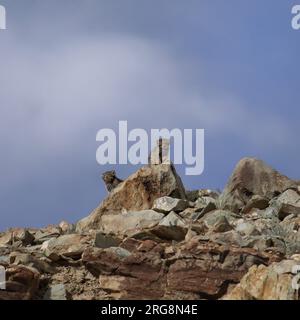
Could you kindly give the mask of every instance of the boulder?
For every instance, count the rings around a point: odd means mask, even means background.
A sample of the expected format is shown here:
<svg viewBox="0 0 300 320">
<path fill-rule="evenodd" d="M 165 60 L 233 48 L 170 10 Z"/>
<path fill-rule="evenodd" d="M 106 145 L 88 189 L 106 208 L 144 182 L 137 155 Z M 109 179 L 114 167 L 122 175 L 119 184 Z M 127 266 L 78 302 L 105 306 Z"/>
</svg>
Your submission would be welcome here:
<svg viewBox="0 0 300 320">
<path fill-rule="evenodd" d="M 99 228 L 103 233 L 108 234 L 113 234 L 122 236 L 135 233 L 142 230 L 151 228 L 158 224 L 160 220 L 164 218 L 164 214 L 151 210 L 144 210 L 137 212 L 130 212 L 122 214 L 114 215 L 106 215 L 102 216 L 101 221 L 101 225 Z"/>
<path fill-rule="evenodd" d="M 292 288 L 292 280 L 293 276 L 291 272 L 293 270 L 285 270 L 277 264 L 274 264 L 268 267 L 264 265 L 252 266 L 249 271 L 241 280 L 241 281 L 231 292 L 224 296 L 223 300 L 298 300 L 298 293 Z"/>
<path fill-rule="evenodd" d="M 188 229 L 188 227 L 183 219 L 178 215 L 174 212 L 171 212 L 163 219 L 161 221 L 152 231 L 155 235 L 162 239 L 179 241 L 184 240 L 186 234 Z"/>
<path fill-rule="evenodd" d="M 243 158 L 237 165 L 226 186 L 219 199 L 220 207 L 221 208 L 230 210 L 234 212 L 239 212 L 249 201 L 254 195 L 258 195 L 264 197 L 269 200 L 285 191 L 287 188 L 297 188 L 297 183 L 267 165 L 263 161 L 253 158 Z"/>
<path fill-rule="evenodd" d="M 111 235 L 105 234 L 101 232 L 97 232 L 95 236 L 94 246 L 99 248 L 103 248 L 116 247 L 120 244 L 121 240 Z"/>
<path fill-rule="evenodd" d="M 280 195 L 276 201 L 280 209 L 278 215 L 279 219 L 283 220 L 286 217 L 291 214 L 298 215 L 300 215 L 300 196 L 295 190 L 289 189 Z"/>
<path fill-rule="evenodd" d="M 76 226 L 76 230 L 80 231 L 92 229 L 99 229 L 101 225 L 101 218 L 105 215 L 119 214 L 123 211 L 138 211 L 151 209 L 155 199 L 165 196 L 177 197 L 185 199 L 185 191 L 182 182 L 177 174 L 173 165 L 165 164 L 161 164 L 157 165 L 145 166 L 140 169 L 115 188 L 101 204 L 87 217 L 79 221 Z"/>
<path fill-rule="evenodd" d="M 26 300 L 33 299 L 39 287 L 40 275 L 38 271 L 34 268 L 26 266 L 21 265 L 15 266 L 17 265 L 12 265 L 6 269 L 6 290 L 0 290 L 0 300 Z"/>
<path fill-rule="evenodd" d="M 154 200 L 154 203 L 152 209 L 158 212 L 164 213 L 168 213 L 172 211 L 176 212 L 180 212 L 185 210 L 188 206 L 188 202 L 187 201 L 182 199 L 178 199 L 170 197 L 164 196 L 166 197 L 157 198 L 159 199 Z"/>
<path fill-rule="evenodd" d="M 71 234 L 69 235 L 63 235 L 57 238 L 54 238 L 45 242 L 41 249 L 48 258 L 55 261 L 66 258 L 79 259 L 84 251 L 90 243 L 90 239 L 88 236 L 77 234 Z"/>
<path fill-rule="evenodd" d="M 64 284 L 54 284 L 56 285 L 51 285 L 46 292 L 44 296 L 44 300 L 68 300 L 67 296 L 67 292 Z"/>
</svg>

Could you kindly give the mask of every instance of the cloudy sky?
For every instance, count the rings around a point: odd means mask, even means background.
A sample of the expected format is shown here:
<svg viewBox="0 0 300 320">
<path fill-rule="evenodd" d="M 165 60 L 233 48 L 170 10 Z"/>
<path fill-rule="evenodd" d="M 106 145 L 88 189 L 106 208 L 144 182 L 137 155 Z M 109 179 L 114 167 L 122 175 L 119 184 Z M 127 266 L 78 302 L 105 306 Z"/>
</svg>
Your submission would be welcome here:
<svg viewBox="0 0 300 320">
<path fill-rule="evenodd" d="M 208 187 L 222 189 L 237 161 L 244 156 L 254 156 L 262 159 L 289 176 L 299 179 L 299 128 L 300 110 L 299 106 L 300 32 L 291 28 L 291 9 L 295 1 L 283 0 L 150 0 L 0 0 L 7 10 L 7 31 L 0 30 L 0 229 L 16 226 L 41 226 L 66 220 L 73 222 L 87 215 L 102 200 L 106 193 L 99 174 L 112 166 L 99 166 L 96 161 L 96 132 L 102 128 L 117 128 L 119 120 L 127 120 L 130 128 L 180 128 L 205 128 L 205 169 L 203 175 L 192 177 L 184 176 L 184 167 L 178 167 L 187 189 Z M 131 166 L 118 166 L 117 171 L 123 179 L 138 168 Z"/>
</svg>

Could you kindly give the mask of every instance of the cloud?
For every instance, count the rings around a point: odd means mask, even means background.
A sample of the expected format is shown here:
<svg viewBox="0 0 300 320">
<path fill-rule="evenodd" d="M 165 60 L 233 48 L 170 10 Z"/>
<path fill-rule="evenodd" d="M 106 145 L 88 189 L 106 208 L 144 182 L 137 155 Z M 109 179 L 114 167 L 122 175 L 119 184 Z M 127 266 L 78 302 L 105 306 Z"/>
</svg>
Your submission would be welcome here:
<svg viewBox="0 0 300 320">
<path fill-rule="evenodd" d="M 128 35 L 111 34 L 91 39 L 80 39 L 51 50 L 38 50 L 12 40 L 6 44 L 2 53 L 0 81 L 1 107 L 1 148 L 7 148 L 5 155 L 6 165 L 5 172 L 15 163 L 31 163 L 25 172 L 16 175 L 15 179 L 21 179 L 24 174 L 30 175 L 40 165 L 45 166 L 50 154 L 62 154 L 73 148 L 80 150 L 82 144 L 94 142 L 97 129 L 116 126 L 118 120 L 128 120 L 130 126 L 150 128 L 173 127 L 200 127 L 209 130 L 210 134 L 220 136 L 227 134 L 237 135 L 245 142 L 260 146 L 262 141 L 261 137 L 279 145 L 285 144 L 289 139 L 289 128 L 281 120 L 269 115 L 267 121 L 246 107 L 243 102 L 229 94 L 221 96 L 217 93 L 210 97 L 204 97 L 193 89 L 193 80 L 189 78 L 185 68 L 185 62 L 180 60 L 158 42 Z M 274 131 L 280 139 L 274 139 Z"/>
</svg>

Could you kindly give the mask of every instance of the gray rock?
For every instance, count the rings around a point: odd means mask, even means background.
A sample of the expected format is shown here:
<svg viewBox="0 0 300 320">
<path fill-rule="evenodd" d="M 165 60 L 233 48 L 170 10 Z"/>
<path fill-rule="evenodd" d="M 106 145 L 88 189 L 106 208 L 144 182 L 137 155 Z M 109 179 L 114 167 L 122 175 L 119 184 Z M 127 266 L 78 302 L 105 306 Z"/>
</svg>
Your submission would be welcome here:
<svg viewBox="0 0 300 320">
<path fill-rule="evenodd" d="M 166 197 L 162 197 L 155 200 L 153 205 L 152 210 L 163 213 L 168 213 L 172 211 L 176 212 L 180 212 L 184 210 L 188 207 L 188 203 L 187 201 L 182 199 L 178 199 L 170 197 L 164 196 Z"/>
<path fill-rule="evenodd" d="M 182 218 L 174 212 L 171 212 L 159 223 L 157 227 L 154 228 L 152 232 L 160 238 L 163 239 L 179 241 L 184 240 L 186 234 L 188 229 L 188 226 L 187 226 Z"/>
<path fill-rule="evenodd" d="M 249 222 L 243 222 L 238 224 L 237 223 L 236 229 L 240 234 L 244 236 L 259 235 L 259 233 L 254 224 Z"/>
<path fill-rule="evenodd" d="M 102 248 L 116 247 L 120 244 L 121 240 L 117 238 L 110 235 L 105 234 L 100 232 L 97 232 L 95 236 L 95 240 L 94 243 L 95 247 Z"/>
<path fill-rule="evenodd" d="M 226 217 L 221 215 L 213 226 L 211 230 L 211 231 L 216 232 L 226 232 L 232 229 L 232 228 L 228 221 Z"/>
<path fill-rule="evenodd" d="M 45 242 L 41 249 L 47 257 L 54 261 L 61 259 L 67 258 L 78 259 L 80 258 L 83 252 L 90 243 L 90 238 L 86 236 L 78 234 L 71 234 L 69 235 L 63 235 L 57 238 L 54 238 Z"/>
<path fill-rule="evenodd" d="M 298 215 L 300 215 L 300 195 L 295 191 L 291 189 L 287 190 L 278 197 L 277 201 L 278 205 L 280 208 L 279 214 L 279 218 L 282 220 L 287 216 L 291 214 Z"/>
<path fill-rule="evenodd" d="M 269 205 L 269 200 L 265 197 L 258 195 L 254 195 L 245 206 L 242 211 L 243 213 L 247 213 L 252 210 L 251 209 L 255 208 L 260 209 L 262 210 L 267 208 Z"/>
<path fill-rule="evenodd" d="M 233 224 L 239 217 L 239 216 L 229 211 L 223 210 L 216 210 L 209 212 L 200 220 L 203 221 L 208 228 L 209 228 L 215 225 L 218 220 L 219 220 L 221 216 L 225 217 L 229 223 L 229 224 Z"/>
<path fill-rule="evenodd" d="M 215 201 L 212 201 L 208 202 L 206 206 L 199 212 L 196 212 L 192 217 L 193 221 L 196 221 L 202 217 L 206 214 L 216 209 L 217 208 L 216 205 Z"/>
<path fill-rule="evenodd" d="M 136 232 L 156 226 L 165 216 L 164 214 L 157 212 L 153 210 L 144 210 L 137 212 L 130 212 L 122 214 L 116 215 L 106 215 L 102 217 L 101 222 L 101 228 L 104 234 L 109 234 L 121 235 L 123 236 L 132 233 Z"/>
<path fill-rule="evenodd" d="M 65 286 L 62 284 L 54 284 L 56 285 L 51 285 L 44 295 L 44 300 L 68 300 L 67 293 Z"/>
<path fill-rule="evenodd" d="M 234 212 L 239 212 L 249 201 L 255 194 L 266 198 L 270 200 L 281 193 L 288 188 L 297 187 L 297 183 L 296 182 L 281 174 L 267 165 L 262 161 L 252 158 L 244 158 L 238 163 L 225 188 L 219 199 L 220 201 L 220 208 L 230 210 Z"/>
</svg>

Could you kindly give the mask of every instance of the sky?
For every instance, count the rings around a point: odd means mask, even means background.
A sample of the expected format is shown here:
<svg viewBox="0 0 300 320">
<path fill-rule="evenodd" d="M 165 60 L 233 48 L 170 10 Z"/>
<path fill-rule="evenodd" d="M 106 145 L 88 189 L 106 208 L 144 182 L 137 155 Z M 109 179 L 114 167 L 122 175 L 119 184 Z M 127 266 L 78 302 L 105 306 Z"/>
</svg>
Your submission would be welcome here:
<svg viewBox="0 0 300 320">
<path fill-rule="evenodd" d="M 260 158 L 281 172 L 295 179 L 300 179 L 299 166 L 299 128 L 300 110 L 299 106 L 300 32 L 291 28 L 292 8 L 298 1 L 280 0 L 171 0 L 0 0 L 7 13 L 7 29 L 0 32 L 0 230 L 12 227 L 40 227 L 66 220 L 73 223 L 89 214 L 107 194 L 100 177 L 103 171 L 114 169 L 123 180 L 140 167 L 131 165 L 101 166 L 96 162 L 96 151 L 99 145 L 96 139 L 97 131 L 103 128 L 117 129 L 119 120 L 127 120 L 129 129 L 140 128 L 147 130 L 156 128 L 205 129 L 205 169 L 201 176 L 185 176 L 183 166 L 176 167 L 187 189 L 223 188 L 237 162 L 245 156 Z"/>
</svg>

